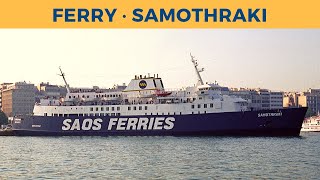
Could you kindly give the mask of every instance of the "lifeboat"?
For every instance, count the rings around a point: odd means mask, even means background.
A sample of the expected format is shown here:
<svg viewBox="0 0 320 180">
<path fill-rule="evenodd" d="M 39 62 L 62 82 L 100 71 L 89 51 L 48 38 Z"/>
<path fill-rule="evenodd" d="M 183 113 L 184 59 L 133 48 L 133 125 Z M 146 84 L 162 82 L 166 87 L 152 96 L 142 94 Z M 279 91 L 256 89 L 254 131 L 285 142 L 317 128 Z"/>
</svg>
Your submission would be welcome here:
<svg viewBox="0 0 320 180">
<path fill-rule="evenodd" d="M 165 97 L 172 94 L 172 92 L 158 90 L 157 89 L 155 93 L 157 97 Z"/>
</svg>

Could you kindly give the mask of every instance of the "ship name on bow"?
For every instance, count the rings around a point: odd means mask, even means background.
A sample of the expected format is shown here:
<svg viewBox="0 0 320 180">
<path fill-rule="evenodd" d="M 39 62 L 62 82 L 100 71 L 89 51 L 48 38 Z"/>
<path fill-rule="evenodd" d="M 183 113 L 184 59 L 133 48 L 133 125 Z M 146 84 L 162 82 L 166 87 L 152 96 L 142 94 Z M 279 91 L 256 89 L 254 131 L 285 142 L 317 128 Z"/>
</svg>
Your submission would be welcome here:
<svg viewBox="0 0 320 180">
<path fill-rule="evenodd" d="M 273 113 L 258 113 L 258 117 L 269 117 L 282 116 L 282 112 L 277 112 Z"/>
</svg>

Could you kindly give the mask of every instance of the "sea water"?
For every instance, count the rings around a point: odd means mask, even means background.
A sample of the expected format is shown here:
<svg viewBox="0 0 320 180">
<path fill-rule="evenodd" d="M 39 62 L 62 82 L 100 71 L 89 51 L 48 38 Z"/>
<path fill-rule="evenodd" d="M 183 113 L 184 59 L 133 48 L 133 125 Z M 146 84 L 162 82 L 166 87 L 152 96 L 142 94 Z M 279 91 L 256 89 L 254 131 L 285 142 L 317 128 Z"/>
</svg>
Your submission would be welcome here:
<svg viewBox="0 0 320 180">
<path fill-rule="evenodd" d="M 46 178 L 53 179 L 233 179 L 237 178 L 252 179 L 270 178 L 285 179 L 320 179 L 320 133 L 301 133 L 301 137 L 0 137 L 0 179 L 42 179 Z"/>
</svg>

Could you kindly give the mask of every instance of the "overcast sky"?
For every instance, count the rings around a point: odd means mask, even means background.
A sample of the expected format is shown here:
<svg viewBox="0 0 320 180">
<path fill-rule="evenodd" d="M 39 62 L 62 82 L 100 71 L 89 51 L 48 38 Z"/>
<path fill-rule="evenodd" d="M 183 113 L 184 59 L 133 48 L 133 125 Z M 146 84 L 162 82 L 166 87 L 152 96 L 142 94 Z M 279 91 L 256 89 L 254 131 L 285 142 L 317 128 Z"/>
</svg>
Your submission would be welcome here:
<svg viewBox="0 0 320 180">
<path fill-rule="evenodd" d="M 1 63 L 0 78 L 0 83 L 4 82 L 29 81 L 36 84 L 43 82 L 49 82 L 53 84 L 63 84 L 61 77 L 57 76 L 60 65 L 66 74 L 67 82 L 73 87 L 89 87 L 96 85 L 103 87 L 110 87 L 114 84 L 128 83 L 137 74 L 159 74 L 163 79 L 165 86 L 169 88 L 178 88 L 196 83 L 196 76 L 189 55 L 190 51 L 199 61 L 200 66 L 206 68 L 202 74 L 204 81 L 211 82 L 218 81 L 220 85 L 231 87 L 254 87 L 268 88 L 274 90 L 305 90 L 309 88 L 320 88 L 320 30 L 267 30 L 211 29 L 173 29 L 169 30 L 153 29 L 116 29 L 112 30 L 92 29 L 1 29 L 0 34 L 0 59 Z"/>
</svg>

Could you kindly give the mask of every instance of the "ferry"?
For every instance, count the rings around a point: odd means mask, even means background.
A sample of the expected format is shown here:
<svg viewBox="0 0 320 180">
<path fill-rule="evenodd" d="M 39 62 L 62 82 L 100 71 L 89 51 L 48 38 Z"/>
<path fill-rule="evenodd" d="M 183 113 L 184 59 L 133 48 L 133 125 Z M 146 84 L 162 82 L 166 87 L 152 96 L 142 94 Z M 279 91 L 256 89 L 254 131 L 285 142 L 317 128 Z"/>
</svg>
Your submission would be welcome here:
<svg viewBox="0 0 320 180">
<path fill-rule="evenodd" d="M 320 113 L 319 113 L 315 116 L 313 116 L 305 119 L 303 122 L 301 131 L 304 132 L 320 132 Z"/>
<path fill-rule="evenodd" d="M 12 118 L 10 127 L 13 135 L 22 136 L 299 136 L 303 120 L 307 109 L 303 107 L 297 108 L 262 110 L 255 111 L 248 109 L 248 102 L 242 98 L 226 95 L 221 93 L 221 87 L 216 83 L 211 84 L 203 82 L 201 75 L 204 69 L 198 67 L 198 61 L 190 54 L 192 63 L 196 73 L 197 79 L 197 83 L 193 86 L 172 90 L 165 89 L 162 79 L 157 75 L 136 75 L 127 86 L 116 87 L 107 92 L 96 91 L 90 92 L 80 91 L 72 92 L 66 80 L 65 75 L 60 68 L 61 75 L 67 88 L 67 93 L 65 97 L 57 99 L 42 99 L 35 105 L 33 114 L 29 116 L 15 117 Z"/>
</svg>

